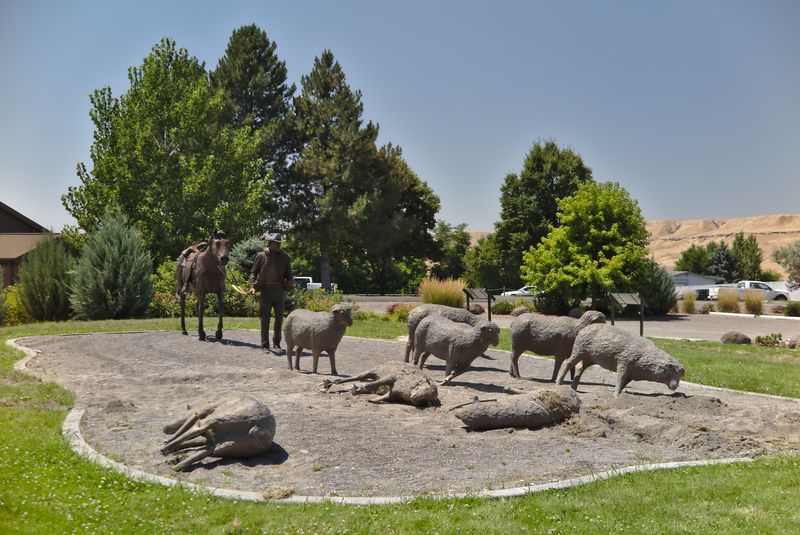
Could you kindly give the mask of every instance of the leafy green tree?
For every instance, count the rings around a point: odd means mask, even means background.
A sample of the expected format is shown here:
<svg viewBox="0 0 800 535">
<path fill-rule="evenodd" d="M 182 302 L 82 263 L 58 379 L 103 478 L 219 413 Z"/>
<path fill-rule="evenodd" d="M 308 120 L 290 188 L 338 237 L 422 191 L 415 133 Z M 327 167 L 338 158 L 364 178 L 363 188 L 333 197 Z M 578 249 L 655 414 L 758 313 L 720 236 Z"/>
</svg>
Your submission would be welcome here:
<svg viewBox="0 0 800 535">
<path fill-rule="evenodd" d="M 504 278 L 501 271 L 500 254 L 496 241 L 496 234 L 490 234 L 487 236 L 479 239 L 476 245 L 468 249 L 464 256 L 464 261 L 466 266 L 466 270 L 463 277 L 465 282 L 469 287 L 492 288 L 498 288 L 503 286 Z"/>
<path fill-rule="evenodd" d="M 403 159 L 401 149 L 390 144 L 371 154 L 371 165 L 363 167 L 362 179 L 357 186 L 357 195 L 347 214 L 353 225 L 353 230 L 347 234 L 350 255 L 363 256 L 368 262 L 375 289 L 382 295 L 391 290 L 397 290 L 396 285 L 406 286 L 398 269 L 397 260 L 403 258 L 413 264 L 413 259 L 421 259 L 431 256 L 437 249 L 429 231 L 435 226 L 435 216 L 439 208 L 439 200 L 427 184 L 414 173 Z"/>
<path fill-rule="evenodd" d="M 91 97 L 91 118 L 95 126 L 94 140 L 90 153 L 93 165 L 91 173 L 82 162 L 78 167 L 80 186 L 70 187 L 61 202 L 87 233 L 95 230 L 107 210 L 120 209 L 139 229 L 148 250 L 159 261 L 174 257 L 189 243 L 205 237 L 215 228 L 226 228 L 233 243 L 260 231 L 263 218 L 263 205 L 268 181 L 264 176 L 258 152 L 259 140 L 248 126 L 239 128 L 223 125 L 224 100 L 222 91 L 213 91 L 203 65 L 184 49 L 176 49 L 175 42 L 165 38 L 154 47 L 141 66 L 129 68 L 129 90 L 119 98 L 114 98 L 109 87 L 96 90 Z"/>
<path fill-rule="evenodd" d="M 701 274 L 707 274 L 711 256 L 718 246 L 718 243 L 712 241 L 704 246 L 693 244 L 682 252 L 675 266 L 675 271 L 686 271 Z"/>
<path fill-rule="evenodd" d="M 210 74 L 212 87 L 223 92 L 223 111 L 220 118 L 224 123 L 235 127 L 250 126 L 259 138 L 259 153 L 265 167 L 274 173 L 273 180 L 286 175 L 288 158 L 298 149 L 292 126 L 292 98 L 296 88 L 287 82 L 287 70 L 285 64 L 276 54 L 276 43 L 270 40 L 265 31 L 253 24 L 234 29 L 225 52 L 214 71 Z"/>
<path fill-rule="evenodd" d="M 332 255 L 344 251 L 352 228 L 352 221 L 349 215 L 351 208 L 358 198 L 362 179 L 374 161 L 375 142 L 379 128 L 372 123 L 362 126 L 363 107 L 360 91 L 352 91 L 346 81 L 344 71 L 331 52 L 327 50 L 315 59 L 312 71 L 301 78 L 302 86 L 301 94 L 294 100 L 296 123 L 303 146 L 292 168 L 290 180 L 275 183 L 275 204 L 280 207 L 279 218 L 290 225 L 296 237 L 319 246 L 320 277 L 324 288 L 329 290 L 331 282 L 330 272 Z"/>
<path fill-rule="evenodd" d="M 153 282 L 150 276 L 152 261 L 143 244 L 140 233 L 120 211 L 103 217 L 97 230 L 89 236 L 75 270 L 71 295 L 72 308 L 80 319 L 120 319 L 138 316 L 144 313 L 153 294 Z"/>
<path fill-rule="evenodd" d="M 736 261 L 740 277 L 746 280 L 757 280 L 761 272 L 761 265 L 763 258 L 763 254 L 754 234 L 749 234 L 746 238 L 743 232 L 740 231 L 735 237 L 731 248 L 731 252 Z"/>
<path fill-rule="evenodd" d="M 677 297 L 673 278 L 667 270 L 656 262 L 649 259 L 644 262 L 641 279 L 638 286 L 644 305 L 646 313 L 656 315 L 667 315 L 676 305 L 677 301 Z"/>
<path fill-rule="evenodd" d="M 74 262 L 60 242 L 51 236 L 39 241 L 25 257 L 20 265 L 19 298 L 30 317 L 38 321 L 60 321 L 65 320 L 70 316 L 69 301 L 69 292 L 70 274 Z"/>
<path fill-rule="evenodd" d="M 709 259 L 709 266 L 706 274 L 714 278 L 721 283 L 730 283 L 735 282 L 741 279 L 741 274 L 735 258 L 731 250 L 726 243 L 722 241 Z"/>
<path fill-rule="evenodd" d="M 787 246 L 776 249 L 772 255 L 773 260 L 779 264 L 787 273 L 789 280 L 797 282 L 800 282 L 800 239 Z"/>
<path fill-rule="evenodd" d="M 435 258 L 436 263 L 431 270 L 431 275 L 439 279 L 445 279 L 449 278 L 460 279 L 466 270 L 464 258 L 466 253 L 470 246 L 470 236 L 466 229 L 467 225 L 463 223 L 456 225 L 451 225 L 443 221 L 438 221 L 433 231 L 433 235 L 437 250 Z"/>
<path fill-rule="evenodd" d="M 500 256 L 502 279 L 501 286 L 520 287 L 520 268 L 523 253 L 540 242 L 548 234 L 551 225 L 557 225 L 558 200 L 574 194 L 580 185 L 592 180 L 592 170 L 584 164 L 580 156 L 571 149 L 559 147 L 554 140 L 539 141 L 532 147 L 519 174 L 511 173 L 507 175 L 501 189 L 501 219 L 496 224 L 495 238 Z"/>
<path fill-rule="evenodd" d="M 616 182 L 601 183 L 585 182 L 579 186 L 575 194 L 559 201 L 558 223 L 542 241 L 523 255 L 524 264 L 521 269 L 525 282 L 545 292 L 561 296 L 567 304 L 591 296 L 594 305 L 610 291 L 633 291 L 647 260 L 647 247 L 649 236 L 637 202 L 629 197 L 629 193 Z"/>
</svg>

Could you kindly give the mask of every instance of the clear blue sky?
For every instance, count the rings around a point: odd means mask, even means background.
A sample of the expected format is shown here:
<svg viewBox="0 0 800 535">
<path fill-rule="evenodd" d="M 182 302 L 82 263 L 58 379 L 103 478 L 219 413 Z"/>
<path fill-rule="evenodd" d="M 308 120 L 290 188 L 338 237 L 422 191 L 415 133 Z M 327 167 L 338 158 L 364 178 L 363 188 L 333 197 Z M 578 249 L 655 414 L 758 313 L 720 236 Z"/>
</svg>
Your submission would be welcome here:
<svg viewBox="0 0 800 535">
<path fill-rule="evenodd" d="M 79 160 L 88 163 L 93 130 L 88 116 L 90 91 L 108 84 L 116 97 L 128 90 L 127 68 L 140 64 L 155 43 L 166 35 L 214 69 L 234 28 L 254 22 L 269 34 L 295 83 L 310 70 L 315 56 L 330 48 L 343 66 L 352 88 L 362 90 L 366 119 L 380 123 L 380 141 L 401 145 L 408 162 L 442 199 L 440 218 L 478 230 L 491 230 L 499 215 L 499 190 L 506 173 L 519 170 L 530 147 L 538 139 L 550 138 L 579 152 L 598 180 L 617 180 L 638 200 L 646 219 L 714 218 L 800 212 L 800 2 L 755 0 L 471 2 L 454 1 L 184 2 L 51 2 L 0 0 L 0 200 L 55 231 L 73 220 L 60 204 L 60 195 L 79 182 L 74 169 Z"/>
</svg>

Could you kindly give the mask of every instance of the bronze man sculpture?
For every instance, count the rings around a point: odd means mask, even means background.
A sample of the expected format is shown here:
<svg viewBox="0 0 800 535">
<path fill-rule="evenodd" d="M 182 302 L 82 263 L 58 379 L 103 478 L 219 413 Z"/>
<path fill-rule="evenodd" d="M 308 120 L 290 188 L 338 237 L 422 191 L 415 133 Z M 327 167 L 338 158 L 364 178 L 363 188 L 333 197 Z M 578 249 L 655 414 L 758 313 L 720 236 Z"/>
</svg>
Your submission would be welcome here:
<svg viewBox="0 0 800 535">
<path fill-rule="evenodd" d="M 261 348 L 269 351 L 269 326 L 272 310 L 276 313 L 273 332 L 273 350 L 280 350 L 281 337 L 285 299 L 285 293 L 293 287 L 293 276 L 291 270 L 291 261 L 288 255 L 280 249 L 283 238 L 281 234 L 276 233 L 267 235 L 268 249 L 257 254 L 249 279 L 252 294 L 259 290 L 261 294 L 260 310 L 261 330 Z"/>
</svg>

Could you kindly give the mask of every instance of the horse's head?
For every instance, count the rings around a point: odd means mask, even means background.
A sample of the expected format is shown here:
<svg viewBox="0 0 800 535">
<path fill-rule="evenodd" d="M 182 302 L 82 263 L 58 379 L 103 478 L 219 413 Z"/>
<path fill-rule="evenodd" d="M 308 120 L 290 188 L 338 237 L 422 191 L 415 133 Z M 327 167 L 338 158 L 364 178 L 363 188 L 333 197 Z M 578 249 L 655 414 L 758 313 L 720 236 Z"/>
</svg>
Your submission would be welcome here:
<svg viewBox="0 0 800 535">
<path fill-rule="evenodd" d="M 214 231 L 209 238 L 208 242 L 209 250 L 211 250 L 221 265 L 226 266 L 229 260 L 230 244 L 224 231 Z"/>
</svg>

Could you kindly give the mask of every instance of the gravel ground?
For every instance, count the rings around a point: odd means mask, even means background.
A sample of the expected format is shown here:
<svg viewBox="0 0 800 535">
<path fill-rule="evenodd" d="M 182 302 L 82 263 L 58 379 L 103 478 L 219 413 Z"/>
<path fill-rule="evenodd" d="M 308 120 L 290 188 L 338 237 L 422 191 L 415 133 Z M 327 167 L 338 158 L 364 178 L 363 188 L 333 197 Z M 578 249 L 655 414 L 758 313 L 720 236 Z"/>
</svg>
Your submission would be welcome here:
<svg viewBox="0 0 800 535">
<path fill-rule="evenodd" d="M 562 424 L 537 430 L 517 429 L 468 432 L 448 409 L 477 397 L 483 400 L 501 398 L 503 386 L 532 390 L 551 385 L 552 361 L 528 357 L 519 360 L 523 380 L 509 377 L 509 353 L 494 350 L 450 386 L 439 388 L 440 406 L 424 408 L 368 403 L 367 396 L 351 396 L 342 384 L 341 393 L 322 393 L 319 386 L 330 370 L 326 356 L 320 359 L 320 375 L 288 371 L 286 356 L 260 352 L 258 331 L 226 331 L 226 342 L 204 342 L 172 332 L 55 336 L 28 338 L 18 342 L 40 352 L 27 367 L 44 378 L 58 383 L 76 393 L 76 407 L 87 408 L 81 427 L 87 441 L 109 457 L 148 472 L 221 487 L 269 492 L 285 488 L 302 495 L 400 495 L 476 491 L 548 482 L 634 464 L 759 455 L 800 449 L 800 402 L 682 385 L 675 394 L 660 384 L 632 383 L 618 400 L 613 398 L 613 375 L 594 366 L 586 372 L 579 390 L 583 404 L 580 414 Z M 246 460 L 208 460 L 189 473 L 174 474 L 169 459 L 158 452 L 165 437 L 161 427 L 186 413 L 187 404 L 195 408 L 224 396 L 245 393 L 266 401 L 278 420 L 275 443 L 267 456 Z M 337 352 L 337 368 L 344 376 L 359 373 L 382 361 L 403 359 L 404 343 L 344 337 Z M 432 357 L 427 368 L 433 379 L 444 378 L 443 362 Z M 311 354 L 304 354 L 300 366 L 309 371 Z"/>
</svg>

